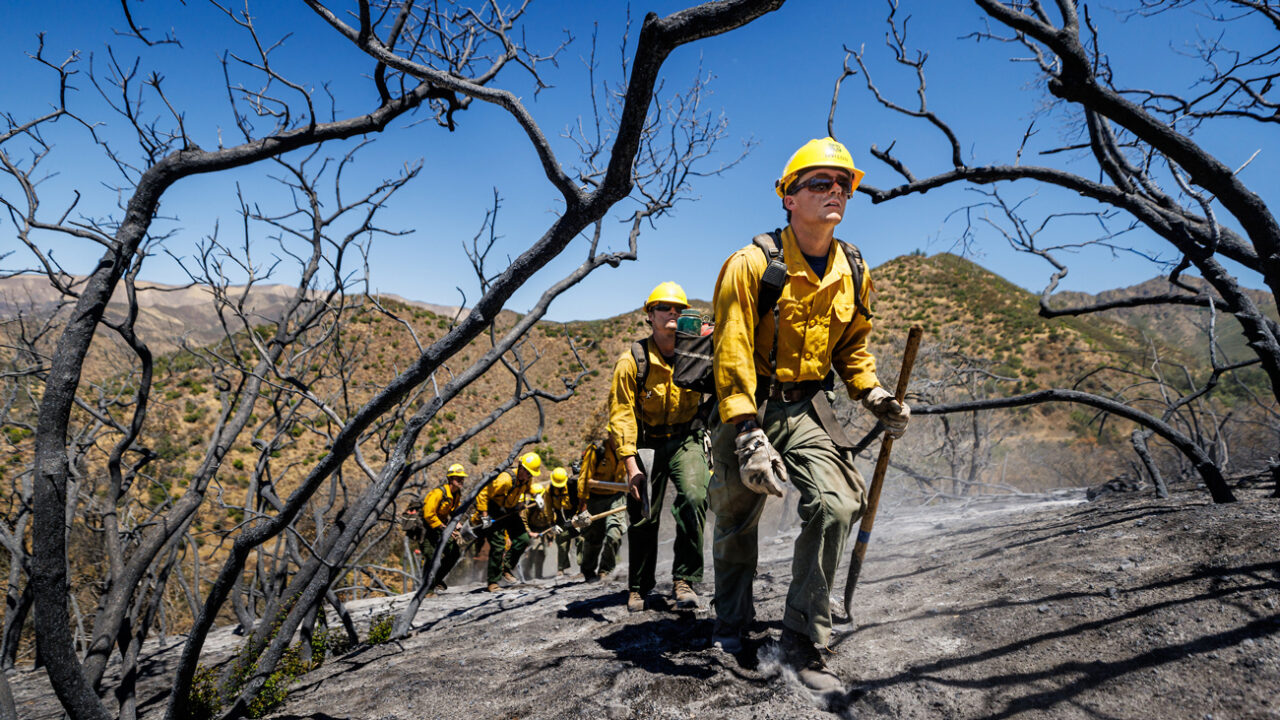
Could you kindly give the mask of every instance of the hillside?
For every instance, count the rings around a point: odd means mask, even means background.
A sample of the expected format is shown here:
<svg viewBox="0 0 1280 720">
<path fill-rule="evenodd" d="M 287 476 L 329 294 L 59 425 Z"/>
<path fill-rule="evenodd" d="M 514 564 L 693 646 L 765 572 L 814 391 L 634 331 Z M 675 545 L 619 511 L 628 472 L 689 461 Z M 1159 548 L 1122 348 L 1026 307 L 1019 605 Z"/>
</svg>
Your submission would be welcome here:
<svg viewBox="0 0 1280 720">
<path fill-rule="evenodd" d="M 885 384 L 893 382 L 908 326 L 921 324 L 926 335 L 913 386 L 934 388 L 915 402 L 937 402 L 973 394 L 1007 395 L 1044 387 L 1072 385 L 1098 367 L 1141 367 L 1146 363 L 1148 343 L 1140 323 L 1095 316 L 1046 320 L 1036 315 L 1036 297 L 966 259 L 942 253 L 931 257 L 902 256 L 873 269 L 875 328 L 871 341 Z M 561 403 L 545 403 L 544 440 L 536 446 L 550 465 L 571 464 L 584 448 L 584 439 L 602 430 L 609 375 L 614 361 L 632 340 L 648 333 L 640 310 L 612 318 L 565 323 L 540 322 L 521 351 L 531 384 L 557 394 L 577 371 L 575 348 L 587 371 L 575 396 Z M 1107 462 L 1099 462 L 1099 445 L 1116 441 L 1113 427 L 1098 428 L 1087 414 L 1064 406 L 996 413 L 1017 428 L 994 434 L 1001 482 L 1032 489 L 1105 480 Z M 349 314 L 343 337 L 351 382 L 343 389 L 330 380 L 318 382 L 315 390 L 343 415 L 350 412 L 403 368 L 416 352 L 409 326 L 425 346 L 447 330 L 456 309 L 384 297 L 385 315 L 367 302 Z M 180 492 L 203 453 L 200 443 L 219 414 L 219 395 L 206 361 L 177 350 L 159 358 L 153 398 L 156 419 L 146 443 L 160 454 L 156 474 L 170 479 L 138 490 L 153 503 Z M 145 339 L 159 349 L 181 337 L 164 329 L 178 324 L 193 347 L 197 338 L 213 338 L 222 332 L 204 289 L 154 287 L 143 295 L 147 318 L 163 318 L 139 328 Z M 419 446 L 427 453 L 479 421 L 513 392 L 512 376 L 500 364 L 478 379 L 441 413 L 423 435 Z M 527 401 L 443 461 L 462 462 L 475 478 L 537 426 L 538 409 Z M 274 441 L 281 444 L 268 460 L 277 484 L 286 489 L 325 448 L 331 424 L 312 410 L 311 419 Z M 236 446 L 219 477 L 233 505 L 222 518 L 202 518 L 198 525 L 217 532 L 238 522 L 244 511 L 237 511 L 258 453 L 252 448 L 279 427 L 264 407 L 253 433 Z M 21 298 L 35 307 L 50 300 L 34 289 L 39 283 L 29 277 L 0 281 L 0 295 L 10 313 Z M 286 287 L 255 288 L 248 296 L 254 314 L 267 323 L 290 292 Z M 931 446 L 944 440 L 926 433 L 930 421 L 920 421 L 903 451 L 926 457 Z M 486 351 L 489 340 L 481 336 L 442 370 L 447 376 L 460 371 Z M 85 375 L 107 377 L 120 365 L 118 352 L 102 349 Z M 980 387 L 939 388 L 955 382 L 957 368 L 977 368 L 991 377 Z M 410 495 L 436 484 L 431 476 L 411 480 Z M 1167 353 L 1178 358 L 1188 343 L 1171 337 Z M 410 412 L 431 396 L 428 386 L 405 410 Z M 503 312 L 497 331 L 510 327 L 517 315 Z M 860 411 L 849 406 L 855 425 L 866 428 Z M 127 387 L 129 380 L 117 377 L 114 385 Z M 710 313 L 704 300 L 693 304 Z M 370 445 L 372 459 L 382 452 Z"/>
<path fill-rule="evenodd" d="M 907 327 L 916 322 L 925 329 L 925 342 L 913 380 L 914 403 L 1006 395 L 1050 386 L 1097 386 L 1105 376 L 1091 374 L 1097 367 L 1144 368 L 1148 343 L 1139 328 L 1100 316 L 1046 320 L 1036 315 L 1036 297 L 965 259 L 945 254 L 931 257 L 903 256 L 874 269 L 876 328 L 871 340 L 885 384 L 894 382 Z M 1132 453 L 1119 423 L 1101 424 L 1093 414 L 1068 406 L 1042 406 L 957 419 L 949 424 L 922 417 L 898 446 L 886 496 L 925 500 L 941 492 L 963 496 L 986 489 L 1035 491 L 1103 482 L 1125 469 Z M 220 466 L 214 488 L 217 501 L 204 503 L 191 528 L 203 562 L 219 563 L 227 539 L 258 507 L 247 499 L 269 482 L 280 495 L 289 492 L 326 451 L 336 424 L 310 402 L 294 407 L 289 394 L 265 388 L 249 425 Z M 632 340 L 648 333 L 641 311 L 599 320 L 538 324 L 520 352 L 531 386 L 563 394 L 564 381 L 585 372 L 576 394 L 561 403 L 544 402 L 543 440 L 534 446 L 549 465 L 570 465 L 581 453 L 587 438 L 603 430 L 610 369 Z M 348 311 L 335 343 L 294 360 L 289 371 L 309 381 L 311 390 L 338 418 L 347 417 L 417 356 L 415 341 L 428 345 L 447 331 L 455 314 L 447 308 L 384 298 L 381 311 L 368 301 Z M 184 493 L 205 453 L 204 444 L 221 412 L 221 391 L 238 373 L 213 370 L 217 358 L 235 358 L 223 341 L 195 352 L 175 351 L 157 357 L 150 422 L 139 441 L 157 456 L 132 491 L 142 510 L 162 507 Z M 424 473 L 411 477 L 396 507 L 402 508 L 439 481 L 440 470 L 455 461 L 464 464 L 472 478 L 482 477 L 538 426 L 538 405 L 524 402 Z M 513 375 L 498 364 L 446 406 L 420 436 L 419 453 L 428 454 L 483 420 L 514 391 Z M 220 333 L 212 308 L 202 307 L 198 288 L 146 292 L 155 301 L 181 297 L 182 303 L 152 307 L 154 317 L 180 318 L 188 339 Z M 118 373 L 128 355 L 104 332 L 85 376 L 98 381 L 103 397 L 129 396 L 134 378 Z M 432 398 L 434 384 L 428 383 L 368 436 L 362 447 L 370 467 L 377 468 L 402 429 L 405 418 Z M 437 374 L 443 383 L 486 352 L 489 340 L 482 335 Z M 409 570 L 396 534 L 381 539 L 373 555 Z M 6 461 L 19 467 L 29 452 L 28 431 L 14 427 Z M 277 286 L 255 301 L 264 325 L 287 291 Z M 871 425 L 860 408 L 844 400 L 840 407 L 859 432 Z M 102 565 L 88 564 L 78 586 L 89 592 Z M 0 284 L 0 297 L 35 296 L 33 290 L 15 291 L 11 280 Z M 388 572 L 380 580 L 392 589 L 408 587 L 406 577 Z M 354 491 L 365 477 L 353 464 L 343 486 Z M 498 318 L 497 333 L 510 327 L 518 316 L 507 311 Z M 256 356 L 241 333 L 235 339 L 245 360 Z M 151 324 L 145 332 L 164 334 L 163 324 Z M 108 406 L 123 417 L 128 405 Z M 90 454 L 90 464 L 100 465 L 102 456 Z M 905 467 L 915 482 L 901 478 Z M 158 335 L 147 340 L 161 348 Z"/>
<path fill-rule="evenodd" d="M 1107 316 L 1136 328 L 1165 347 L 1178 348 L 1200 348 L 1195 354 L 1202 363 L 1207 361 L 1207 331 L 1211 320 L 1209 310 L 1157 305 L 1109 310 Z M 1074 307 L 1135 297 L 1149 297 L 1175 291 L 1165 277 L 1158 277 L 1131 287 L 1107 291 L 1094 295 L 1071 292 L 1056 293 L 1050 301 L 1053 308 Z M 1226 360 L 1238 361 L 1251 357 L 1238 322 L 1232 317 L 1218 314 L 1216 318 L 1216 332 Z M 1245 294 L 1271 318 L 1278 319 L 1275 299 L 1267 291 L 1246 289 Z M 1198 288 L 1205 287 L 1204 281 L 1194 277 L 1184 278 L 1185 283 Z"/>
</svg>

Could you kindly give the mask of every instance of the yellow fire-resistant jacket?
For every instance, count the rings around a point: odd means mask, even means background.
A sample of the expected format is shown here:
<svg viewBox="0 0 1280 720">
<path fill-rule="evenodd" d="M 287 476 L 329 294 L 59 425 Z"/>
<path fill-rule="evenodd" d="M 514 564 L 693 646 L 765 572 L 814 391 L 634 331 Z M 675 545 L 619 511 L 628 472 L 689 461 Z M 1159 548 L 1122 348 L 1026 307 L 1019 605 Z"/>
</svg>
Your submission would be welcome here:
<svg viewBox="0 0 1280 720">
<path fill-rule="evenodd" d="M 512 470 L 501 473 L 489 484 L 481 490 L 476 499 L 476 514 L 489 512 L 491 505 L 497 506 L 493 510 L 513 510 L 519 506 L 523 497 L 529 490 L 528 483 L 517 483 L 518 471 Z"/>
<path fill-rule="evenodd" d="M 662 356 L 652 338 L 644 340 L 649 366 L 645 387 L 641 396 L 639 421 L 649 426 L 675 425 L 689 422 L 696 414 L 701 398 L 700 393 L 675 386 L 672 382 L 672 367 Z M 614 369 L 609 397 L 610 415 L 607 430 L 613 437 L 618 449 L 618 456 L 625 459 L 637 454 L 638 427 L 636 413 L 637 364 L 629 348 L 618 360 Z"/>
<path fill-rule="evenodd" d="M 856 310 L 852 272 L 844 253 L 833 240 L 828 255 L 828 270 L 819 280 L 800 251 L 790 225 L 782 231 L 783 255 L 789 277 L 778 300 L 779 322 L 776 378 L 783 382 L 822 381 L 832 367 L 855 399 L 878 384 L 874 358 L 866 348 L 871 322 Z M 760 281 L 768 262 L 764 252 L 752 244 L 730 255 L 722 268 L 714 289 L 715 337 L 714 372 L 722 421 L 756 413 L 755 394 L 758 376 L 774 374 L 768 362 L 775 326 L 772 311 L 758 319 L 757 306 Z M 870 272 L 863 272 L 863 286 L 857 289 L 869 309 Z"/>
<path fill-rule="evenodd" d="M 560 511 L 567 511 L 570 506 L 570 499 L 567 490 L 561 492 L 550 487 L 542 496 L 542 506 L 538 507 L 532 493 L 527 494 L 525 506 L 520 514 L 526 531 L 541 533 L 563 518 L 565 513 Z"/>
<path fill-rule="evenodd" d="M 440 529 L 445 527 L 458 506 L 458 499 L 454 497 L 447 484 L 430 491 L 423 500 L 423 518 L 429 528 Z"/>
<path fill-rule="evenodd" d="M 578 482 L 578 496 L 581 506 L 585 506 L 586 500 L 590 495 L 615 495 L 618 491 L 590 490 L 587 484 L 590 480 L 618 483 L 627 482 L 625 466 L 614 450 L 606 444 L 601 444 L 599 451 L 596 444 L 592 444 L 584 451 Z"/>
<path fill-rule="evenodd" d="M 546 494 L 547 500 L 547 506 L 554 510 L 568 510 L 572 505 L 569 491 L 570 487 L 568 485 L 563 489 L 558 489 L 554 487 L 549 488 Z"/>
</svg>

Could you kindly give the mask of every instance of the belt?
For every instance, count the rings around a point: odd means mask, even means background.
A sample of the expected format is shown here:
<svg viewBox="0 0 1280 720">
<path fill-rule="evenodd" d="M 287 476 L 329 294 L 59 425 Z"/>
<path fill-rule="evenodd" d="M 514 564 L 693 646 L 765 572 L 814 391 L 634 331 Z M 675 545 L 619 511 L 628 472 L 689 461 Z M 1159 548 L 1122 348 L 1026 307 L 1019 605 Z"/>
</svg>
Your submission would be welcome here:
<svg viewBox="0 0 1280 720">
<path fill-rule="evenodd" d="M 766 399 L 791 403 L 805 401 L 821 390 L 823 385 L 823 381 L 779 382 L 773 381 L 767 376 L 758 376 L 756 393 L 758 405 L 761 400 Z"/>
<path fill-rule="evenodd" d="M 826 381 L 772 382 L 769 376 L 759 376 L 756 395 L 757 406 L 762 406 L 766 400 L 791 403 L 812 401 L 812 409 L 817 420 L 837 447 L 845 449 L 854 447 L 854 443 L 849 437 L 843 426 L 836 417 L 824 392 Z"/>
<path fill-rule="evenodd" d="M 643 425 L 643 435 L 647 438 L 667 438 L 690 431 L 691 422 L 684 423 L 669 425 Z"/>
</svg>

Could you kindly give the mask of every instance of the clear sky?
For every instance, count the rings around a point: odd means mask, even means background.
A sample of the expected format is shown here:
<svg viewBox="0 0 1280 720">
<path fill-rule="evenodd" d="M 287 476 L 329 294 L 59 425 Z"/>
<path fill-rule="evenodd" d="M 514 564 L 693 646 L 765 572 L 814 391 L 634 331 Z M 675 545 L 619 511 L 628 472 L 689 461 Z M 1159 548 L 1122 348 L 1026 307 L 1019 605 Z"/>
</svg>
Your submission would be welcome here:
<svg viewBox="0 0 1280 720">
<path fill-rule="evenodd" d="M 794 1 L 740 30 L 678 49 L 663 68 L 667 89 L 682 88 L 700 72 L 714 76 L 705 109 L 726 114 L 731 126 L 721 156 L 730 160 L 748 138 L 756 144 L 747 159 L 724 176 L 700 179 L 691 199 L 642 234 L 639 261 L 598 271 L 555 303 L 549 317 L 560 320 L 604 317 L 634 309 L 659 281 L 676 280 L 694 297 L 709 298 L 721 261 L 753 235 L 784 223 L 772 185 L 790 154 L 809 138 L 825 136 L 830 99 L 848 47 L 864 46 L 881 90 L 902 104 L 915 105 L 915 78 L 895 65 L 884 43 L 887 3 Z M 382 226 L 412 233 L 375 240 L 368 261 L 373 289 L 433 303 L 458 304 L 460 287 L 474 300 L 478 286 L 461 246 L 477 232 L 495 187 L 503 198 L 494 257 L 514 256 L 543 233 L 560 205 L 523 135 L 505 112 L 479 103 L 457 116 L 458 131 L 451 133 L 428 122 L 400 122 L 365 148 L 347 174 L 351 194 L 421 159 L 426 169 L 384 211 Z M 139 79 L 155 70 L 194 139 L 205 148 L 234 139 L 219 59 L 226 48 L 245 56 L 253 51 L 246 35 L 203 1 L 133 3 L 136 19 L 154 37 L 170 30 L 184 45 L 149 48 L 115 34 L 126 27 L 118 3 L 50 0 L 7 4 L 0 106 L 19 119 L 38 113 L 50 102 L 52 74 L 26 59 L 44 31 L 46 57 L 58 62 L 73 48 L 83 53 L 71 107 L 101 125 L 96 130 L 128 149 L 128 127 L 106 107 L 88 79 L 90 59 L 100 74 L 108 69 L 108 43 L 126 68 L 140 55 Z M 1046 101 L 1031 64 L 1009 62 L 1017 48 L 963 38 L 984 27 L 977 7 L 960 0 L 902 0 L 912 47 L 928 50 L 929 105 L 957 130 L 971 163 L 1011 162 L 1029 119 Z M 583 63 L 595 24 L 602 72 L 616 82 L 626 10 L 622 2 L 534 1 L 525 28 L 528 45 L 545 51 L 572 35 L 556 66 L 543 67 L 550 88 L 535 96 L 527 75 L 515 70 L 497 83 L 521 95 L 567 166 L 574 160 L 573 147 L 558 134 L 590 109 Z M 293 81 L 317 90 L 328 84 L 341 116 L 371 108 L 370 62 L 298 1 L 252 2 L 263 42 L 286 38 L 273 61 Z M 917 249 L 930 253 L 953 250 L 962 225 L 951 211 L 979 197 L 958 187 L 875 206 L 858 194 L 836 235 L 859 246 L 872 266 Z M 1184 45 L 1221 29 L 1193 15 L 1123 23 L 1115 11 L 1099 6 L 1092 13 L 1119 79 L 1130 85 L 1181 93 L 1198 69 Z M 287 210 L 269 163 L 251 168 L 181 181 L 164 199 L 166 252 L 187 259 L 216 226 L 225 242 L 240 237 L 235 187 L 266 209 Z M 868 151 L 893 143 L 918 177 L 946 170 L 949 150 L 936 130 L 879 109 L 858 76 L 846 81 L 835 121 L 837 137 L 848 145 L 868 183 L 885 189 L 901 179 Z M 101 218 L 116 214 L 118 175 L 82 129 L 62 122 L 45 134 L 55 145 L 44 165 L 43 203 L 54 220 L 77 189 L 83 196 L 73 216 Z M 1256 126 L 1241 122 L 1199 138 L 1226 163 L 1237 167 L 1261 150 L 1242 174 L 1266 200 L 1275 194 L 1276 161 Z M 1063 288 L 1093 292 L 1143 281 L 1161 270 L 1136 258 L 1097 252 L 1074 257 Z M 983 233 L 973 259 L 1029 290 L 1039 291 L 1052 269 L 1040 259 L 1010 252 L 1000 235 Z M 522 312 L 553 282 L 582 261 L 587 243 L 580 239 L 513 298 L 508 308 Z M 69 271 L 87 273 L 101 249 L 89 242 L 43 237 Z M 1071 142 L 1071 125 L 1049 117 L 1032 143 L 1039 150 Z M 144 278 L 178 284 L 186 279 L 173 259 L 161 254 L 148 260 Z M 1041 213 L 1082 208 L 1064 193 L 1041 189 L 1029 207 Z M 626 247 L 625 217 L 634 205 L 623 202 L 612 214 L 606 246 Z M 1089 159 L 1025 154 L 1023 163 L 1045 163 L 1090 172 Z M 687 4 L 666 1 L 634 4 L 635 26 L 646 11 L 668 13 Z M 259 228 L 252 233 L 255 258 L 265 262 L 274 249 Z M 0 253 L 18 248 L 8 218 L 0 218 Z M 1081 222 L 1060 231 L 1059 239 L 1092 237 L 1093 228 Z M 19 251 L 0 262 L 6 270 L 32 265 Z M 164 107 L 148 95 L 143 117 L 163 117 Z M 1004 187 L 1014 201 L 1038 191 L 1027 185 Z M 3 180 L 0 191 L 12 198 L 16 186 Z M 1263 34 L 1267 29 L 1235 27 L 1232 32 Z M 1246 285 L 1261 286 L 1260 280 L 1242 272 Z M 292 274 L 283 267 L 277 280 L 289 283 Z"/>
</svg>

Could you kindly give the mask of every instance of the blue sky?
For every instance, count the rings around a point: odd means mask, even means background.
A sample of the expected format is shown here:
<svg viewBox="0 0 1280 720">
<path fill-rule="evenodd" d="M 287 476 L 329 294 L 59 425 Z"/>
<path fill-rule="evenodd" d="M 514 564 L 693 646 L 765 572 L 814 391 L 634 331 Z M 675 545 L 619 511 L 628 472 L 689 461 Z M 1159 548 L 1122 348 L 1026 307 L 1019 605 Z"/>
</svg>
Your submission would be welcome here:
<svg viewBox="0 0 1280 720">
<path fill-rule="evenodd" d="M 659 281 L 676 280 L 694 297 L 708 298 L 721 261 L 755 234 L 784 222 L 772 185 L 791 151 L 810 138 L 824 136 L 832 88 L 845 56 L 842 46 L 865 46 L 880 88 L 902 104 L 914 105 L 914 78 L 896 66 L 884 44 L 886 3 L 795 1 L 735 32 L 678 49 L 663 68 L 668 88 L 683 87 L 700 72 L 714 76 L 707 110 L 723 111 L 731 125 L 721 156 L 729 160 L 747 138 L 756 143 L 750 155 L 727 175 L 699 180 L 690 200 L 641 236 L 639 261 L 598 271 L 555 303 L 549 317 L 560 320 L 604 317 L 631 310 Z M 413 233 L 375 241 L 368 259 L 373 288 L 418 300 L 452 305 L 479 292 L 461 247 L 478 229 L 495 187 L 503 198 L 494 257 L 514 256 L 545 230 L 559 204 L 523 135 L 504 112 L 478 103 L 457 116 L 458 131 L 450 133 L 428 122 L 400 122 L 362 151 L 346 175 L 351 193 L 421 159 L 426 169 L 386 208 L 381 225 Z M 141 53 L 140 76 L 156 69 L 194 139 L 205 148 L 233 138 L 219 58 L 225 48 L 242 54 L 251 51 L 245 35 L 203 1 L 135 3 L 135 18 L 155 36 L 171 28 L 184 46 L 147 49 L 112 32 L 125 26 L 118 4 L 54 1 L 11 4 L 4 27 L 2 105 L 17 117 L 38 113 L 49 102 L 52 76 L 24 58 L 44 30 L 47 56 L 58 61 L 75 48 L 84 58 L 71 107 L 103 124 L 97 130 L 126 147 L 128 127 L 109 113 L 87 79 L 90 53 L 98 71 L 106 67 L 108 42 L 127 66 Z M 908 16 L 911 46 L 928 50 L 929 107 L 953 124 L 972 163 L 1011 161 L 1028 120 L 1045 100 L 1031 65 L 1008 61 L 1014 48 L 962 38 L 983 27 L 979 10 L 968 2 L 903 1 L 898 17 Z M 535 97 L 527 76 L 515 71 L 498 83 L 522 96 L 567 166 L 574 150 L 558 133 L 589 110 L 584 60 L 596 22 L 602 71 L 616 81 L 624 3 L 533 2 L 525 35 L 533 48 L 549 48 L 570 33 L 574 39 L 544 76 L 554 86 Z M 254 3 L 261 38 L 270 42 L 289 34 L 275 61 L 290 79 L 314 89 L 329 84 L 341 116 L 365 111 L 370 105 L 369 62 L 298 2 Z M 954 249 L 961 224 L 948 214 L 977 197 L 959 187 L 875 206 L 857 195 L 836 235 L 859 246 L 872 266 L 917 249 L 930 253 Z M 946 170 L 948 150 L 938 132 L 880 109 L 857 76 L 846 81 L 836 119 L 837 137 L 848 145 L 868 184 L 888 188 L 900 179 L 868 151 L 893 143 L 918 177 Z M 235 186 L 266 208 L 286 209 L 269 164 L 182 181 L 165 196 L 161 227 L 175 229 L 165 250 L 184 259 L 217 226 L 223 241 L 238 237 Z M 1122 83 L 1180 93 L 1198 68 L 1178 50 L 1201 32 L 1219 31 L 1193 15 L 1122 25 L 1114 12 L 1100 6 L 1092 12 Z M 120 179 L 83 130 L 64 122 L 46 135 L 56 143 L 45 168 L 58 171 L 41 186 L 45 208 L 64 208 L 75 189 L 83 195 L 76 212 L 99 218 L 114 214 Z M 1274 195 L 1277 166 L 1255 126 L 1241 122 L 1199 139 L 1235 167 L 1262 149 L 1243 174 L 1266 200 Z M 1092 292 L 1135 283 L 1158 274 L 1159 268 L 1131 257 L 1097 252 L 1067 257 L 1072 271 L 1061 287 Z M 989 231 L 979 236 L 974 260 L 1035 292 L 1043 286 L 1051 270 L 1043 260 L 1011 252 L 999 236 Z M 587 245 L 579 240 L 512 299 L 509 309 L 525 311 L 546 287 L 582 261 Z M 87 272 L 101 251 L 96 245 L 42 237 L 71 272 Z M 147 262 L 146 279 L 177 284 L 185 278 L 172 258 L 160 254 Z M 1081 208 L 1071 197 L 1043 188 L 1029 206 L 1041 213 Z M 605 245 L 625 247 L 627 202 L 612 215 Z M 1040 126 L 1039 148 L 1063 144 L 1070 127 L 1051 120 Z M 686 3 L 654 2 L 631 10 L 637 26 L 645 11 L 672 12 Z M 254 257 L 266 261 L 275 249 L 255 230 Z M 1058 237 L 1087 236 L 1093 230 L 1080 223 L 1062 228 Z M 1032 186 L 1006 186 L 1005 196 L 1015 200 L 1037 191 Z M 20 252 L 0 263 L 6 270 L 31 264 Z M 14 243 L 12 226 L 3 218 L 1 250 Z M 144 115 L 157 116 L 164 109 L 149 99 Z M 1260 280 L 1242 271 L 1244 283 L 1260 287 Z M 1077 167 L 1087 173 L 1093 164 L 1082 157 Z M 1030 154 L 1024 162 L 1050 162 Z M 289 282 L 288 267 L 277 278 Z"/>
</svg>

